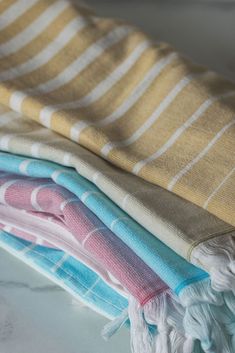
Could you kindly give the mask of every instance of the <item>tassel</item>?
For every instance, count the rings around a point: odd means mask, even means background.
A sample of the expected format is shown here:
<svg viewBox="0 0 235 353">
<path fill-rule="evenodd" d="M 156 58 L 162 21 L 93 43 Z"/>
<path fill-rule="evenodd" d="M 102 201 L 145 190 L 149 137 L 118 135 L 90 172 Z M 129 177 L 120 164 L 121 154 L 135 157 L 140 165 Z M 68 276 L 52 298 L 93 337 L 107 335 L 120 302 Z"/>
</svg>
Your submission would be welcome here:
<svg viewBox="0 0 235 353">
<path fill-rule="evenodd" d="M 235 236 L 234 232 L 227 234 L 218 236 L 214 238 L 208 240 L 200 244 L 193 249 L 190 257 L 190 261 L 195 265 L 209 272 L 211 279 L 211 285 L 213 289 L 220 292 L 232 291 L 235 296 Z"/>
<path fill-rule="evenodd" d="M 186 339 L 183 345 L 183 353 L 190 353 L 194 352 L 195 339 L 190 336 L 188 337 L 186 337 Z"/>
<path fill-rule="evenodd" d="M 121 315 L 116 318 L 105 325 L 101 333 L 102 337 L 106 340 L 107 340 L 117 332 L 128 320 L 128 312 L 126 308 L 121 314 Z"/>
<path fill-rule="evenodd" d="M 130 327 L 131 341 L 131 345 L 132 353 L 153 353 L 153 335 L 150 331 L 150 330 L 146 321 L 145 321 L 143 308 L 140 305 L 134 298 L 130 297 L 129 304 L 129 308 L 128 312 L 129 312 Z"/>
<path fill-rule="evenodd" d="M 235 299 L 232 292 L 220 293 L 212 289 L 209 277 L 199 282 L 191 284 L 182 289 L 178 297 L 169 290 L 152 299 L 142 306 L 132 297 L 129 298 L 128 316 L 126 311 L 122 312 L 121 316 L 106 326 L 102 335 L 108 338 L 120 328 L 129 316 L 132 353 L 235 353 Z"/>
<path fill-rule="evenodd" d="M 144 307 L 144 313 L 145 319 L 148 323 L 152 325 L 156 325 L 158 333 L 156 338 L 155 347 L 155 353 L 168 353 L 170 346 L 170 330 L 171 328 L 167 321 L 167 318 L 169 314 L 169 305 L 167 296 L 166 292 L 157 298 L 155 298 L 148 302 Z"/>
<path fill-rule="evenodd" d="M 195 340 L 190 337 L 191 342 L 189 346 L 189 339 L 186 338 L 183 322 L 185 314 L 185 309 L 180 303 L 178 297 L 169 290 L 152 299 L 142 306 L 132 297 L 129 298 L 129 303 L 128 312 L 130 324 L 131 347 L 132 353 L 201 353 L 202 351 L 200 345 L 197 345 L 197 350 L 194 346 Z M 115 333 L 117 329 L 121 327 L 123 322 L 127 321 L 126 312 L 123 312 L 120 317 L 105 326 L 102 335 L 106 338 L 108 338 Z"/>
<path fill-rule="evenodd" d="M 130 325 L 131 347 L 132 353 L 153 353 L 153 333 L 150 329 L 149 326 L 145 320 L 143 313 L 143 309 L 139 303 L 132 297 L 130 295 L 129 301 L 129 305 L 128 310 L 124 310 L 121 315 L 109 323 L 103 328 L 102 333 L 103 338 L 108 339 L 115 333 L 119 330 L 128 319 L 129 317 Z"/>
<path fill-rule="evenodd" d="M 169 337 L 170 327 L 167 322 L 168 309 L 167 304 L 166 295 L 160 295 L 160 297 L 147 303 L 144 307 L 144 313 L 145 319 L 149 324 L 157 326 L 158 334 L 156 341 L 156 353 L 168 353 L 169 341 L 168 343 Z"/>
<path fill-rule="evenodd" d="M 227 292 L 223 293 L 224 300 L 226 304 L 228 309 L 227 314 L 228 316 L 226 322 L 224 322 L 227 329 L 232 338 L 231 340 L 231 344 L 233 349 L 233 352 L 235 352 L 235 322 L 234 315 L 230 313 L 235 313 L 235 298 L 232 292 L 230 291 L 231 292 Z M 225 311 L 224 314 L 225 316 Z"/>
<path fill-rule="evenodd" d="M 187 337 L 184 348 L 184 353 L 186 353 L 187 349 L 190 345 L 192 340 L 199 340 L 202 348 L 205 353 L 234 353 L 234 350 L 232 346 L 232 335 L 228 326 L 234 322 L 235 318 L 233 313 L 230 309 L 221 293 L 214 291 L 211 287 L 209 278 L 208 279 L 192 284 L 185 288 L 179 295 L 181 303 L 185 306 L 184 326 Z"/>
<path fill-rule="evenodd" d="M 145 319 L 149 324 L 157 326 L 157 334 L 155 338 L 155 353 L 183 353 L 183 347 L 186 339 L 185 336 L 183 324 L 183 321 L 185 310 L 179 302 L 177 297 L 169 290 L 154 298 L 150 301 L 144 305 L 144 313 Z M 193 351 L 186 353 L 194 353 Z"/>
</svg>

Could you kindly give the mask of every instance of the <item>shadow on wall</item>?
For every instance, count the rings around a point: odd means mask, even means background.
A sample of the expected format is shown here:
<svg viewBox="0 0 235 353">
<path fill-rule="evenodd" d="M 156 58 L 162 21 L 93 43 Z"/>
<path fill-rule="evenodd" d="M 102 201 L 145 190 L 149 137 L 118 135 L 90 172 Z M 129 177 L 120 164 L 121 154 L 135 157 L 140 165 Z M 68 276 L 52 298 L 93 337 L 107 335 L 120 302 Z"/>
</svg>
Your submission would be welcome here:
<svg viewBox="0 0 235 353">
<path fill-rule="evenodd" d="M 173 0 L 169 1 L 145 0 L 87 0 L 87 3 L 94 7 L 99 14 L 103 16 L 110 16 L 125 19 L 140 27 L 154 38 L 158 40 L 166 41 L 183 53 L 191 58 L 195 61 L 221 73 L 230 79 L 235 80 L 235 49 L 234 45 L 235 23 L 235 0 L 224 0 L 220 1 L 212 0 Z"/>
</svg>

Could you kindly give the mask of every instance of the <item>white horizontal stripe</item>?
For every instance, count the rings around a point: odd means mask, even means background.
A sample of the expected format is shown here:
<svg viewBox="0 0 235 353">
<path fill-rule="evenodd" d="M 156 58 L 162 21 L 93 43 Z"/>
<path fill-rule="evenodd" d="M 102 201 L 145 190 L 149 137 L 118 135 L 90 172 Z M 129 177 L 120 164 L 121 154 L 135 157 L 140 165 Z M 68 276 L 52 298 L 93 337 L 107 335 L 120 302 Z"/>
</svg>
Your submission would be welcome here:
<svg viewBox="0 0 235 353">
<path fill-rule="evenodd" d="M 24 46 L 40 35 L 42 31 L 46 29 L 46 27 L 62 13 L 65 9 L 65 8 L 69 6 L 69 2 L 59 0 L 54 3 L 43 12 L 41 16 L 40 16 L 35 20 L 21 32 L 19 33 L 11 39 L 4 43 L 0 44 L 0 58 L 4 56 L 12 54 L 18 51 Z"/>
<path fill-rule="evenodd" d="M 138 100 L 146 91 L 148 88 L 164 68 L 167 65 L 177 57 L 178 54 L 172 53 L 155 64 L 147 73 L 128 98 L 110 115 L 95 123 L 83 121 L 78 122 L 72 127 L 70 135 L 71 139 L 75 141 L 78 141 L 81 133 L 86 127 L 91 126 L 96 126 L 100 127 L 105 126 L 114 122 L 123 116 Z"/>
<path fill-rule="evenodd" d="M 63 49 L 66 45 L 87 23 L 83 18 L 77 17 L 69 22 L 53 41 L 48 44 L 41 52 L 23 63 L 11 68 L 4 71 L 0 72 L 0 81 L 10 80 L 21 76 L 27 73 L 27 74 L 37 69 L 45 64 L 55 56 L 59 51 Z"/>
<path fill-rule="evenodd" d="M 63 156 L 63 165 L 68 166 L 70 166 L 71 165 L 70 161 L 72 157 L 72 153 L 68 152 L 65 152 Z"/>
<path fill-rule="evenodd" d="M 96 184 L 98 180 L 99 177 L 104 175 L 102 172 L 98 171 L 96 172 L 95 173 L 92 177 L 93 183 Z"/>
<path fill-rule="evenodd" d="M 172 190 L 175 184 L 192 168 L 196 163 L 200 161 L 204 156 L 213 146 L 229 128 L 235 124 L 235 120 L 232 121 L 224 126 L 214 137 L 202 151 L 190 162 L 176 175 L 174 176 L 168 185 L 168 190 Z"/>
<path fill-rule="evenodd" d="M 24 161 L 20 163 L 19 167 L 19 171 L 23 174 L 27 175 L 28 174 L 27 171 L 28 166 L 31 164 L 32 160 L 27 159 L 25 160 Z"/>
<path fill-rule="evenodd" d="M 68 199 L 62 202 L 60 206 L 60 210 L 63 211 L 66 206 L 71 203 L 78 202 L 79 202 L 79 199 L 76 197 L 77 198 L 73 197 L 75 198 Z"/>
<path fill-rule="evenodd" d="M 51 142 L 52 139 L 53 143 L 61 140 L 62 139 L 56 136 L 54 139 L 54 134 L 50 131 L 52 130 L 45 129 L 44 127 L 42 128 L 38 128 L 37 130 L 37 134 L 41 133 L 42 134 L 36 136 L 39 136 L 42 141 L 43 137 L 47 137 Z M 42 142 L 35 142 L 31 144 L 30 151 L 31 156 L 36 157 L 36 158 L 40 157 L 40 151 L 41 147 L 44 147 L 50 143 L 46 141 Z M 28 133 L 31 134 L 31 132 Z M 23 137 L 25 136 L 23 135 L 22 135 Z"/>
<path fill-rule="evenodd" d="M 122 147 L 127 146 L 133 143 L 141 137 L 157 120 L 160 116 L 168 107 L 174 100 L 179 93 L 191 82 L 194 77 L 194 75 L 188 75 L 179 81 L 176 85 L 170 92 L 163 100 L 159 105 L 158 107 L 152 114 L 144 123 L 141 127 L 134 132 L 131 137 L 121 141 L 106 143 L 108 144 L 104 145 L 101 151 L 104 156 L 107 156 L 112 149 L 118 147 Z"/>
<path fill-rule="evenodd" d="M 17 182 L 17 179 L 13 180 L 11 180 L 6 182 L 0 186 L 0 203 L 3 204 L 7 204 L 5 199 L 5 195 L 8 188 L 12 185 Z"/>
<path fill-rule="evenodd" d="M 234 167 L 226 176 L 221 182 L 214 190 L 210 195 L 206 201 L 203 206 L 203 208 L 207 209 L 208 205 L 209 204 L 211 200 L 221 188 L 227 181 L 232 175 L 234 173 L 235 169 Z"/>
<path fill-rule="evenodd" d="M 38 0 L 19 0 L 14 3 L 8 8 L 3 12 L 1 13 L 0 18 L 0 30 L 2 30 L 6 27 L 8 26 L 16 20 L 27 11 L 28 11 L 29 8 L 33 7 L 34 4 L 38 2 Z"/>
<path fill-rule="evenodd" d="M 21 107 L 23 100 L 28 96 L 24 92 L 16 91 L 11 95 L 9 102 L 9 107 L 13 109 L 15 111 L 21 113 Z"/>
<path fill-rule="evenodd" d="M 21 106 L 24 99 L 30 94 L 43 94 L 48 93 L 54 90 L 59 88 L 72 80 L 82 71 L 90 64 L 96 60 L 107 48 L 113 45 L 129 34 L 133 29 L 127 26 L 121 26 L 116 28 L 100 39 L 96 42 L 91 45 L 75 60 L 67 67 L 54 78 L 47 81 L 33 88 L 29 88 L 28 90 L 24 91 L 15 91 L 12 95 L 10 99 L 10 107 L 16 111 L 21 112 Z M 50 126 L 50 120 L 45 117 L 40 115 L 40 120 L 43 125 L 49 128 Z"/>
<path fill-rule="evenodd" d="M 131 193 L 127 193 L 124 197 L 122 201 L 122 206 L 121 206 L 124 211 L 127 205 L 127 203 L 130 198 L 134 198 L 136 194 L 137 195 L 143 193 L 145 196 L 148 193 L 152 193 L 154 192 L 154 188 L 153 187 L 149 189 L 146 188 L 142 189 L 141 189 Z"/>
<path fill-rule="evenodd" d="M 109 75 L 102 81 L 89 93 L 85 96 L 75 101 L 62 103 L 52 106 L 46 107 L 42 110 L 40 115 L 42 120 L 50 120 L 53 113 L 59 110 L 64 109 L 76 109 L 82 107 L 88 106 L 93 103 L 99 99 L 109 91 L 113 85 L 125 75 L 131 67 L 133 67 L 136 62 L 143 53 L 150 45 L 150 41 L 145 41 L 140 43 L 126 59 Z"/>
<path fill-rule="evenodd" d="M 86 289 L 88 290 L 83 294 L 84 297 L 88 295 L 89 293 L 93 291 L 93 290 L 96 286 L 101 280 L 101 278 L 97 276 L 97 278 L 93 284 L 92 284 L 90 288 Z"/>
<path fill-rule="evenodd" d="M 5 125 L 12 121 L 13 121 L 20 118 L 20 115 L 19 114 L 12 111 L 8 112 L 7 112 L 0 114 L 0 127 Z"/>
<path fill-rule="evenodd" d="M 91 45 L 74 61 L 63 71 L 57 76 L 53 79 L 50 80 L 35 87 L 35 89 L 29 89 L 29 93 L 41 93 L 45 94 L 59 88 L 72 80 L 90 64 L 96 60 L 105 50 L 118 42 L 123 38 L 129 34 L 133 29 L 127 26 L 121 26 L 116 28 Z"/>
<path fill-rule="evenodd" d="M 100 227 L 96 228 L 91 231 L 86 235 L 81 244 L 83 246 L 83 248 L 86 242 L 89 238 L 89 237 L 95 233 L 96 232 L 100 230 L 105 230 L 108 228 L 103 227 Z"/>
<path fill-rule="evenodd" d="M 113 231 L 116 224 L 119 222 L 125 220 L 123 221 L 128 221 L 130 220 L 126 217 L 124 216 L 120 216 L 122 217 L 119 217 L 113 220 L 110 226 L 110 229 Z"/>
<path fill-rule="evenodd" d="M 40 206 L 37 201 L 37 198 L 39 191 L 47 187 L 53 186 L 53 182 L 52 182 L 50 183 L 49 183 L 42 185 L 39 186 L 34 189 L 31 194 L 31 203 L 35 210 L 43 212 L 44 211 Z"/>
<path fill-rule="evenodd" d="M 69 258 L 69 254 L 67 254 L 65 253 L 62 257 L 51 269 L 52 272 L 56 272 L 67 260 Z"/>
<path fill-rule="evenodd" d="M 7 134 L 9 135 L 5 135 L 1 137 L 0 138 L 0 148 L 5 151 L 8 151 L 9 149 L 9 143 L 11 139 L 12 138 L 16 135 L 14 134 Z"/>
<path fill-rule="evenodd" d="M 235 91 L 232 91 L 219 96 L 215 96 L 206 100 L 181 126 L 177 129 L 165 143 L 163 146 L 150 156 L 149 157 L 145 159 L 140 161 L 134 166 L 133 171 L 134 174 L 138 174 L 141 169 L 147 164 L 160 157 L 171 147 L 184 132 L 189 127 L 202 116 L 202 115 L 214 102 L 224 98 L 230 97 L 235 95 Z"/>
<path fill-rule="evenodd" d="M 39 142 L 32 143 L 30 147 L 30 155 L 37 158 L 40 157 L 40 150 L 41 148 L 47 146 L 45 145 L 50 145 L 50 142 L 44 141 L 43 143 Z M 40 136 L 41 139 L 43 135 L 49 138 L 50 140 L 52 137 L 51 130 L 45 129 L 44 126 L 41 130 L 40 127 L 37 131 L 37 133 L 41 133 L 39 132 L 42 131 L 42 133 Z M 52 141 L 53 143 L 60 142 L 61 140 L 61 138 L 56 136 Z M 28 134 L 31 134 L 32 130 L 31 132 L 20 135 L 23 137 Z M 38 136 L 39 138 L 39 135 Z"/>
<path fill-rule="evenodd" d="M 43 145 L 43 144 L 39 142 L 36 142 L 32 144 L 30 150 L 30 152 L 31 156 L 36 157 L 40 157 L 40 149 Z"/>
<path fill-rule="evenodd" d="M 37 195 L 40 190 L 45 187 L 44 185 L 42 186 L 40 186 L 34 189 L 31 194 L 31 203 L 33 207 L 36 211 L 43 211 L 43 210 L 40 206 L 37 201 Z"/>
<path fill-rule="evenodd" d="M 3 227 L 3 230 L 8 233 L 11 233 L 13 229 L 11 226 L 7 225 Z"/>
<path fill-rule="evenodd" d="M 56 170 L 52 173 L 51 178 L 52 178 L 54 182 L 56 182 L 59 176 L 63 174 L 71 174 L 71 172 L 65 169 L 58 169 L 60 170 Z"/>
<path fill-rule="evenodd" d="M 122 209 L 125 210 L 127 201 L 128 201 L 128 199 L 132 197 L 132 193 L 127 193 L 123 199 L 122 202 Z"/>
<path fill-rule="evenodd" d="M 38 245 L 43 245 L 44 243 L 44 239 L 38 236 L 36 237 L 35 235 L 35 243 Z M 46 242 L 45 243 L 46 245 Z"/>
<path fill-rule="evenodd" d="M 144 95 L 144 94 L 153 82 L 158 76 L 164 68 L 177 58 L 177 54 L 175 53 L 171 53 L 157 62 L 146 74 L 141 82 L 138 84 L 129 97 L 123 102 L 119 108 L 110 115 L 106 117 L 100 121 L 96 123 L 96 125 L 101 127 L 110 124 L 114 122 L 120 118 L 138 101 L 140 97 Z"/>
<path fill-rule="evenodd" d="M 100 192 L 94 191 L 87 191 L 85 192 L 84 192 L 80 198 L 83 203 L 85 203 L 86 199 L 91 195 L 97 195 L 102 196 Z"/>
<path fill-rule="evenodd" d="M 30 244 L 31 245 L 27 246 L 20 251 L 18 251 L 15 253 L 20 252 L 21 254 L 25 254 L 33 250 L 36 246 L 36 244 L 32 244 L 34 243 Z"/>
</svg>

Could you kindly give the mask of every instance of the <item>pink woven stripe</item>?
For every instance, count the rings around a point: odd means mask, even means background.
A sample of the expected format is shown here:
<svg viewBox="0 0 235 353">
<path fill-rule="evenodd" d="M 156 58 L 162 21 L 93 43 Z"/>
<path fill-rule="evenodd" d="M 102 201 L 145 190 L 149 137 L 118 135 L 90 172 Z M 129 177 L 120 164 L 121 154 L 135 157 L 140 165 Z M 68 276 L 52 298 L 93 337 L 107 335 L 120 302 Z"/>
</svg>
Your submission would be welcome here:
<svg viewBox="0 0 235 353">
<path fill-rule="evenodd" d="M 72 234 L 73 238 L 69 239 L 62 239 L 63 235 L 58 235 L 53 241 L 53 246 L 72 252 L 76 257 L 76 248 L 79 244 L 87 251 L 106 269 L 142 304 L 167 288 L 165 284 L 137 255 L 118 238 L 74 195 L 64 188 L 47 179 L 34 179 L 27 177 L 21 177 L 14 175 L 6 175 L 0 171 L 0 204 L 13 207 L 20 210 L 26 210 L 28 213 L 49 221 L 56 225 L 57 224 L 66 229 Z M 24 233 L 14 228 L 14 234 L 28 240 L 35 242 L 32 236 L 29 240 L 26 228 Z M 52 243 L 46 239 L 44 244 Z"/>
</svg>

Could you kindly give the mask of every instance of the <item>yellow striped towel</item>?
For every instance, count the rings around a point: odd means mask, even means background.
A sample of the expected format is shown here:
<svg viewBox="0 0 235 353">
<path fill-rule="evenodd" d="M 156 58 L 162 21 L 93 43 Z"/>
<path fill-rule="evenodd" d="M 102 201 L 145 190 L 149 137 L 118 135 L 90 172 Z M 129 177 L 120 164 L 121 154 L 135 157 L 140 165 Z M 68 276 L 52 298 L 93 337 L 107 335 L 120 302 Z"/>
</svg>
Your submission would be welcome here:
<svg viewBox="0 0 235 353">
<path fill-rule="evenodd" d="M 175 193 L 209 211 L 230 224 L 235 225 L 235 180 L 234 176 L 235 160 L 235 87 L 232 83 L 178 55 L 172 48 L 163 43 L 155 43 L 139 30 L 120 21 L 98 18 L 90 11 L 79 7 L 70 1 L 56 0 L 5 0 L 0 3 L 0 102 L 80 144 L 122 168 Z"/>
</svg>

